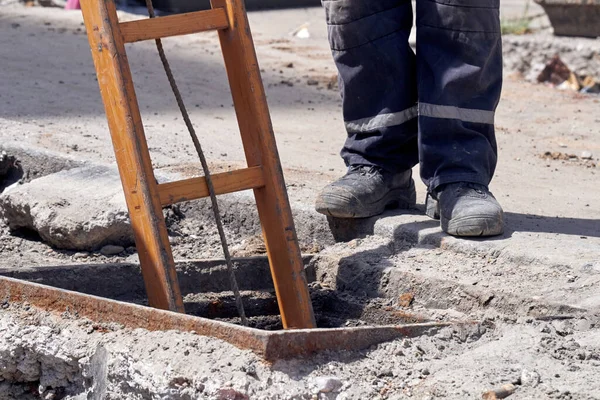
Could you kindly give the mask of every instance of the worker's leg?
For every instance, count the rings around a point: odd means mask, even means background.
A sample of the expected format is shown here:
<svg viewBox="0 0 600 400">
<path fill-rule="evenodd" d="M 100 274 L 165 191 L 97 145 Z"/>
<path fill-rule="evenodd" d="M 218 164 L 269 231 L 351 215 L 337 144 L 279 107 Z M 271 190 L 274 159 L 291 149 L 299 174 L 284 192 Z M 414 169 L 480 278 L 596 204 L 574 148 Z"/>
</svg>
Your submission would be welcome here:
<svg viewBox="0 0 600 400">
<path fill-rule="evenodd" d="M 463 221 L 463 226 L 449 233 L 461 235 L 484 235 L 501 233 L 502 210 L 487 189 L 496 167 L 497 151 L 494 130 L 494 113 L 499 100 L 502 82 L 502 61 L 499 10 L 499 0 L 417 0 L 417 57 L 419 104 L 419 149 L 422 177 L 433 197 L 447 197 L 446 205 L 440 203 L 442 210 L 442 226 L 447 232 L 449 223 Z M 468 229 L 466 221 L 475 226 Z"/>
<path fill-rule="evenodd" d="M 326 11 L 330 43 L 334 59 L 339 72 L 339 82 L 343 105 L 343 115 L 348 136 L 342 150 L 341 154 L 349 168 L 349 175 L 326 188 L 317 201 L 317 210 L 326 214 L 341 217 L 364 217 L 381 213 L 387 205 L 400 196 L 400 206 L 410 206 L 414 201 L 414 185 L 410 176 L 410 170 L 418 161 L 417 139 L 416 74 L 415 55 L 407 42 L 412 24 L 412 6 L 410 0 L 322 0 Z"/>
<path fill-rule="evenodd" d="M 408 43 L 408 39 L 412 25 L 412 6 L 410 0 L 323 0 L 327 18 L 330 45 L 339 74 L 340 89 L 343 102 L 343 115 L 348 137 L 341 153 L 347 165 L 363 164 L 381 166 L 391 172 L 407 170 L 418 162 L 417 145 L 416 73 L 415 56 Z"/>
</svg>

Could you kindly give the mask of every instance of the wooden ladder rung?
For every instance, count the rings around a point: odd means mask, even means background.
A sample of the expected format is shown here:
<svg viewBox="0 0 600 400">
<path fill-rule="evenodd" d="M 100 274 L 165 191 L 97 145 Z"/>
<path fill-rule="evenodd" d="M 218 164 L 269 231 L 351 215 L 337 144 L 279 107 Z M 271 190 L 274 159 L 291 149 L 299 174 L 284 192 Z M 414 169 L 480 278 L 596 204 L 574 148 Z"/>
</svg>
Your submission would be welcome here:
<svg viewBox="0 0 600 400">
<path fill-rule="evenodd" d="M 262 167 L 258 166 L 228 172 L 211 175 L 216 195 L 263 187 L 265 185 Z M 198 177 L 184 180 L 159 184 L 158 189 L 161 203 L 163 207 L 177 203 L 201 198 L 210 196 L 205 177 Z"/>
<path fill-rule="evenodd" d="M 217 8 L 209 10 L 187 13 L 155 18 L 150 18 L 120 23 L 119 26 L 124 42 L 128 43 L 174 36 L 191 34 L 206 31 L 224 29 L 228 28 L 229 24 L 226 12 L 224 8 Z"/>
</svg>

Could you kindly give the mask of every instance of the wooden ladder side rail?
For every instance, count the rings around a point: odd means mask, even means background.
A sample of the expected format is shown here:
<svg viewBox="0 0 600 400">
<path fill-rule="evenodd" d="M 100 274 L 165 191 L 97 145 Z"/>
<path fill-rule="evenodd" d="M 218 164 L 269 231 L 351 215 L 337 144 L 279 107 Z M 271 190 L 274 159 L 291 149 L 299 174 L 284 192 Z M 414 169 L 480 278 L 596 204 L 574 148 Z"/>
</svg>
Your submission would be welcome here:
<svg viewBox="0 0 600 400">
<path fill-rule="evenodd" d="M 218 31 L 245 153 L 249 167 L 262 166 L 264 173 L 265 185 L 254 190 L 255 197 L 260 218 L 272 275 L 284 328 L 312 328 L 316 326 L 302 260 L 284 180 L 261 77 L 243 0 L 211 0 L 213 9 L 224 8 L 229 18 L 229 28 Z"/>
<path fill-rule="evenodd" d="M 154 176 L 150 157 L 128 62 L 113 0 L 82 0 L 81 6 L 109 126 L 116 158 L 122 182 L 148 297 L 150 306 L 184 313 L 184 308 L 161 205 L 158 188 Z"/>
<path fill-rule="evenodd" d="M 208 10 L 155 18 L 149 18 L 119 23 L 119 29 L 122 35 L 124 43 L 129 43 L 195 33 L 212 30 L 224 29 L 228 27 L 228 19 L 225 10 L 221 8 Z"/>
</svg>

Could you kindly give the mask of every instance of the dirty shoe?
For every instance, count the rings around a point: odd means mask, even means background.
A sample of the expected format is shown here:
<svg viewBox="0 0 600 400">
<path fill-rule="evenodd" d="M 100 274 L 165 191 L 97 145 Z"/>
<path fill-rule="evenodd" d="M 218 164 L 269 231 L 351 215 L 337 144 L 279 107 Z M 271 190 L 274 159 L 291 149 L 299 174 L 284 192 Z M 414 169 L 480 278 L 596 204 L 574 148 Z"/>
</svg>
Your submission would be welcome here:
<svg viewBox="0 0 600 400">
<path fill-rule="evenodd" d="M 416 202 L 416 192 L 411 169 L 394 175 L 374 166 L 357 165 L 350 166 L 346 175 L 324 188 L 318 196 L 316 202 L 316 209 L 319 213 L 338 218 L 365 218 L 380 214 L 387 208 L 397 207 L 402 208 L 409 208 L 414 206 Z"/>
<path fill-rule="evenodd" d="M 430 217 L 441 220 L 441 226 L 444 232 L 454 236 L 495 236 L 503 233 L 503 210 L 498 202 L 485 186 L 471 183 L 460 182 L 445 185 L 435 192 L 436 200 L 433 196 L 428 195 L 426 207 L 426 212 Z"/>
</svg>

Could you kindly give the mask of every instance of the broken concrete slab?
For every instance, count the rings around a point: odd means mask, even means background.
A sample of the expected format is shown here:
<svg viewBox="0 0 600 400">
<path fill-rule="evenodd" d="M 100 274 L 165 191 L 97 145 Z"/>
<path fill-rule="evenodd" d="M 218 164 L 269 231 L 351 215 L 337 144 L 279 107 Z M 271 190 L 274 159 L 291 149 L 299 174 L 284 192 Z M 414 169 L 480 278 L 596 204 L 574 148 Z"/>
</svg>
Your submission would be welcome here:
<svg viewBox="0 0 600 400">
<path fill-rule="evenodd" d="M 17 153 L 24 161 L 27 170 L 35 164 L 36 156 L 41 160 L 35 174 L 44 174 L 42 178 L 11 186 L 0 197 L 0 213 L 11 230 L 27 229 L 38 233 L 43 241 L 56 248 L 72 250 L 100 250 L 106 245 L 128 246 L 134 243 L 119 175 L 116 168 L 105 164 L 85 163 L 74 159 L 57 157 L 50 153 L 23 147 Z M 186 238 L 181 254 L 175 249 L 175 257 L 182 257 L 201 248 L 205 251 L 213 249 L 202 257 L 212 257 L 221 255 L 214 225 L 214 218 L 208 198 L 174 205 L 166 211 L 167 224 L 171 232 L 177 239 Z M 233 247 L 246 244 L 245 239 L 254 238 L 260 248 L 261 228 L 252 191 L 244 191 L 218 197 L 223 221 Z M 303 253 L 313 253 L 320 250 L 324 245 L 334 243 L 325 218 L 304 204 L 296 202 L 292 205 Z M 155 170 L 156 179 L 160 182 L 173 181 L 189 176 L 167 169 Z M 113 256 L 105 251 L 102 255 Z M 60 172 L 60 168 L 68 169 Z"/>
<path fill-rule="evenodd" d="M 355 220 L 335 219 L 329 220 L 332 231 L 338 240 L 347 241 L 372 235 L 390 239 L 396 248 L 400 248 L 404 245 L 417 246 L 430 246 L 468 255 L 475 255 L 503 262 L 517 263 L 523 265 L 540 265 L 574 271 L 578 271 L 588 265 L 600 265 L 600 233 L 597 220 L 580 218 L 559 218 L 540 215 L 525 214 L 509 212 L 505 212 L 505 234 L 492 238 L 456 238 L 443 233 L 438 222 L 430 219 L 417 210 L 409 211 L 388 211 L 379 217 Z"/>
<path fill-rule="evenodd" d="M 47 243 L 56 248 L 76 250 L 94 250 L 108 244 L 117 244 L 128 245 L 133 243 L 133 233 L 131 229 L 122 188 L 116 168 L 99 165 L 92 165 L 63 171 L 43 177 L 21 185 L 17 184 L 10 187 L 0 196 L 0 214 L 5 220 L 11 230 L 26 229 L 34 231 Z"/>
</svg>

